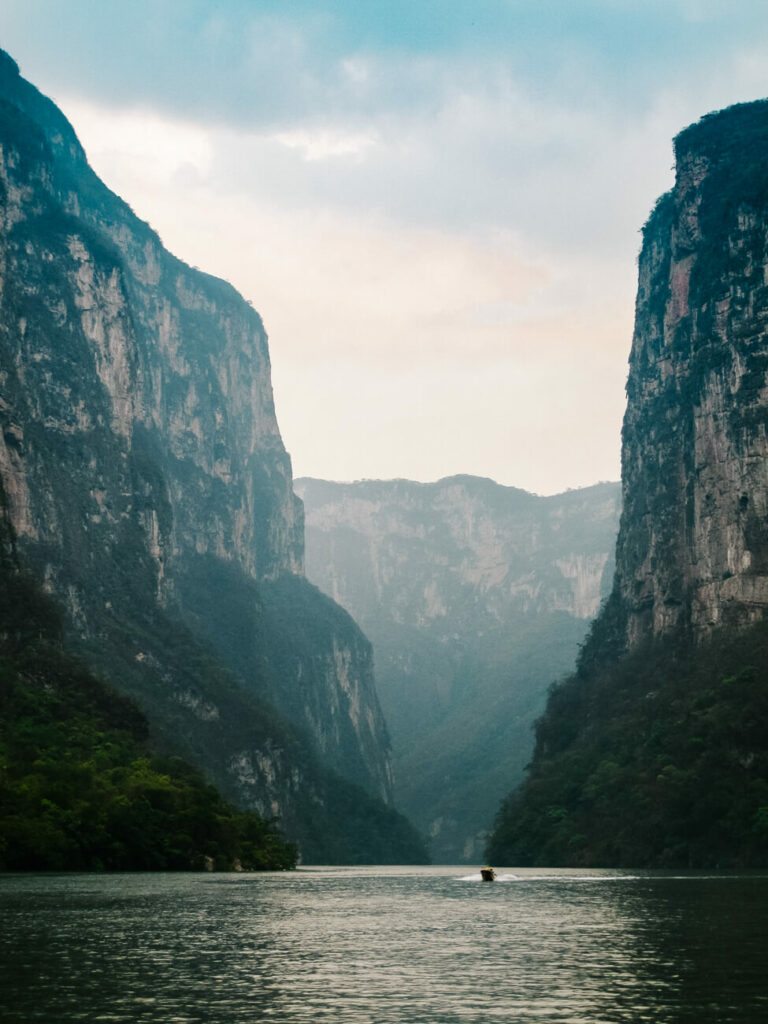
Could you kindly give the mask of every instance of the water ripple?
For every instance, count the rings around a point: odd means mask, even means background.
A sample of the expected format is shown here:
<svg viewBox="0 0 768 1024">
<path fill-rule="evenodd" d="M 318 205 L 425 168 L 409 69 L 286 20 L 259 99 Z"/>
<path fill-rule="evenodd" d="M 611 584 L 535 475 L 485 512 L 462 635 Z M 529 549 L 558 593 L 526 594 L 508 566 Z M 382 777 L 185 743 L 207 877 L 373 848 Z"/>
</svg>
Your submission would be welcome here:
<svg viewBox="0 0 768 1024">
<path fill-rule="evenodd" d="M 545 1024 L 748 1024 L 768 1018 L 763 954 L 768 918 L 768 877 L 651 875 L 601 872 L 499 872 L 506 884 L 474 884 L 480 877 L 457 869 L 308 869 L 281 875 L 224 875 L 0 876 L 0 1018 L 18 1024 L 84 1021 L 117 1024 L 246 1024 L 259 1021 L 394 1024 L 471 1024 L 496 1021 Z"/>
</svg>

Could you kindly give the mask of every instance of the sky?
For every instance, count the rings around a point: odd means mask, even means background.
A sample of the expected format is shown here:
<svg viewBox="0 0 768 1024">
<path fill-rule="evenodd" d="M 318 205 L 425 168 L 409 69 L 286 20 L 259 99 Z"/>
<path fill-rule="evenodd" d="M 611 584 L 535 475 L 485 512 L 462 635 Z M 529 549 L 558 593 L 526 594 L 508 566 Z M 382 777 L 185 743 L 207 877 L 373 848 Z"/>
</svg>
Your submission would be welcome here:
<svg viewBox="0 0 768 1024">
<path fill-rule="evenodd" d="M 768 2 L 762 0 L 409 0 L 331 2 L 298 0 L 3 0 L 0 10 L 0 44 L 19 64 L 23 75 L 56 101 L 72 123 L 96 171 L 186 262 L 231 281 L 262 315 L 269 337 L 277 417 L 296 475 L 341 480 L 401 477 L 425 481 L 467 472 L 545 495 L 620 477 L 620 440 L 641 228 L 657 197 L 673 185 L 672 137 L 710 110 L 768 95 Z"/>
</svg>

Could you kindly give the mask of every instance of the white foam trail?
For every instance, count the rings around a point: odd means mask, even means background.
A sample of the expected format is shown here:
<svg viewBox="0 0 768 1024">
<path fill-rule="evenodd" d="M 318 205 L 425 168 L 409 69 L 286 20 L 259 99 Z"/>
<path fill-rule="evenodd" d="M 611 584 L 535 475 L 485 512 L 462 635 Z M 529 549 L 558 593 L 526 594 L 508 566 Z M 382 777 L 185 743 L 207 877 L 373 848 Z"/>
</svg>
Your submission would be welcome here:
<svg viewBox="0 0 768 1024">
<path fill-rule="evenodd" d="M 458 881 L 483 881 L 481 874 L 478 872 L 473 874 L 462 876 L 456 879 Z M 505 874 L 503 875 L 496 876 L 495 881 L 507 881 L 518 880 L 520 877 L 513 874 Z"/>
<path fill-rule="evenodd" d="M 626 881 L 631 881 L 640 879 L 644 876 L 625 874 L 579 875 L 560 875 L 551 874 L 547 875 L 531 875 L 525 876 L 525 881 L 540 881 L 564 883 L 583 882 Z"/>
</svg>

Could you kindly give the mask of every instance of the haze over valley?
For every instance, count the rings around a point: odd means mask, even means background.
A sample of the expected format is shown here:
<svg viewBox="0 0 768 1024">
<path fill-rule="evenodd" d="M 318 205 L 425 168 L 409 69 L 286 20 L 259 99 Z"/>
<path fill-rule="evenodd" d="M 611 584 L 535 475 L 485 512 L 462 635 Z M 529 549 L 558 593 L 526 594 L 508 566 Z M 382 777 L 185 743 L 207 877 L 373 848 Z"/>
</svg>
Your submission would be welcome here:
<svg viewBox="0 0 768 1024">
<path fill-rule="evenodd" d="M 573 668 L 579 644 L 612 584 L 614 547 L 620 509 L 620 486 L 608 483 L 547 498 L 464 475 L 425 485 L 402 480 L 337 484 L 310 479 L 297 479 L 294 488 L 305 504 L 307 577 L 351 613 L 373 643 L 377 689 L 392 738 L 396 803 L 430 840 L 430 851 L 436 863 L 472 863 L 482 859 L 490 821 L 513 780 L 520 780 L 533 748 L 533 723 L 543 709 L 548 686 Z"/>
</svg>

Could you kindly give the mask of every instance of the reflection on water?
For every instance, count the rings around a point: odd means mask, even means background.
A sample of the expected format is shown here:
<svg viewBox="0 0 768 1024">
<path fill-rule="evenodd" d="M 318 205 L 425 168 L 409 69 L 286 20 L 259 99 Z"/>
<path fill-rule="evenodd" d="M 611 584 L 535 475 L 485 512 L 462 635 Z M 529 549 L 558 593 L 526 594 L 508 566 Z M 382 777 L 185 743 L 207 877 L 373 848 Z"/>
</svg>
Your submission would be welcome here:
<svg viewBox="0 0 768 1024">
<path fill-rule="evenodd" d="M 174 1024 L 250 1024 L 254 1022 L 446 1022 L 567 1022 L 583 1024 L 695 1022 L 699 1024 L 753 1024 L 768 1020 L 765 944 L 768 937 L 768 876 L 680 876 L 598 872 L 502 870 L 500 883 L 483 883 L 462 868 L 329 868 L 270 875 L 98 875 L 0 876 L 0 1020 L 60 1024 L 71 1021 Z"/>
</svg>

